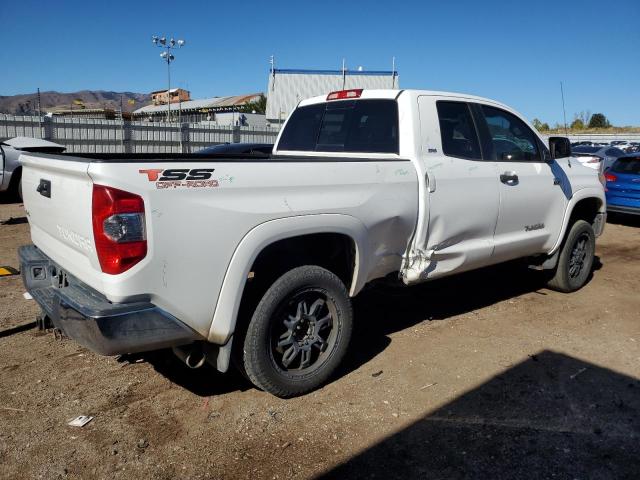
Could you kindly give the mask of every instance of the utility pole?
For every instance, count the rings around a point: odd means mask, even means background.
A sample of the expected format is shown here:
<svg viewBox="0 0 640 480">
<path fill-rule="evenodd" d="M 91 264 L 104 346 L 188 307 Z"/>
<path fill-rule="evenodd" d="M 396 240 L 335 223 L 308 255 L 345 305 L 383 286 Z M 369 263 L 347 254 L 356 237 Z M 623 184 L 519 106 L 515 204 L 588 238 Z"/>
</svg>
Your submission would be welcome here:
<svg viewBox="0 0 640 480">
<path fill-rule="evenodd" d="M 395 79 L 396 75 L 395 66 L 395 57 L 396 56 L 392 57 L 392 89 L 395 89 Z"/>
<path fill-rule="evenodd" d="M 123 106 L 123 94 L 121 94 L 120 97 L 120 112 L 119 112 L 121 127 L 121 144 L 123 154 L 125 152 L 124 141 L 124 127 Z"/>
<path fill-rule="evenodd" d="M 42 124 L 41 103 L 41 99 L 40 90 L 41 89 L 37 88 L 37 105 L 38 117 L 39 131 L 42 136 Z"/>
<path fill-rule="evenodd" d="M 346 82 L 346 63 L 345 58 L 343 58 L 342 63 L 342 90 L 346 89 L 345 88 Z"/>
<path fill-rule="evenodd" d="M 168 39 L 164 36 L 160 37 L 156 35 L 151 37 L 153 44 L 158 47 L 164 49 L 160 56 L 167 64 L 167 78 L 168 82 L 167 97 L 167 103 L 168 107 L 167 114 L 167 122 L 171 122 L 171 87 L 170 64 L 175 58 L 171 51 L 173 48 L 180 48 L 185 45 L 185 41 L 181 39 L 177 40 L 173 38 Z"/>
</svg>

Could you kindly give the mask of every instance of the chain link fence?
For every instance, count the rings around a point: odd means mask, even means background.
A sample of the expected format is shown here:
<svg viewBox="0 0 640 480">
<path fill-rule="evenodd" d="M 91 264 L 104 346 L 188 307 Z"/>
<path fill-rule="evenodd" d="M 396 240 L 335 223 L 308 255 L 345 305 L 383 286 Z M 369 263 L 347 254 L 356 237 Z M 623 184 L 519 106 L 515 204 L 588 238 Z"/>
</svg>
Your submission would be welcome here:
<svg viewBox="0 0 640 480">
<path fill-rule="evenodd" d="M 219 126 L 196 123 L 155 123 L 140 121 L 130 121 L 95 119 L 72 117 L 46 117 L 0 114 L 0 141 L 19 136 L 45 139 L 65 146 L 69 152 L 84 153 L 192 153 L 208 146 L 224 143 L 252 142 L 259 143 L 274 143 L 278 132 L 278 128 L 257 128 L 234 126 Z"/>
</svg>

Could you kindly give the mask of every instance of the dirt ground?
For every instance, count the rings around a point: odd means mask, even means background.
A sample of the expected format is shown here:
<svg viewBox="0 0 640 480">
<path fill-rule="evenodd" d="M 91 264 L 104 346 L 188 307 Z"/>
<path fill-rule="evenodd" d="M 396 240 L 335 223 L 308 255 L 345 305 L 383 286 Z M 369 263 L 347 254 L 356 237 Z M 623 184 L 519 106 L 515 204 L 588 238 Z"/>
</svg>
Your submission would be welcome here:
<svg viewBox="0 0 640 480">
<path fill-rule="evenodd" d="M 210 369 L 189 370 L 165 352 L 124 359 L 97 356 L 74 343 L 31 328 L 39 307 L 24 298 L 20 276 L 0 277 L 0 477 L 10 479 L 35 478 L 281 479 L 302 478 L 640 478 L 640 220 L 613 218 L 597 246 L 598 261 L 591 281 L 583 290 L 566 296 L 543 288 L 539 277 L 513 265 L 504 265 L 394 293 L 378 289 L 365 292 L 355 300 L 356 331 L 348 361 L 331 383 L 316 392 L 291 400 L 280 400 L 253 388 L 236 373 L 221 375 Z M 0 206 L 0 223 L 0 265 L 18 267 L 16 248 L 30 241 L 22 205 L 5 201 Z M 68 426 L 66 422 L 79 415 L 91 415 L 95 419 L 82 428 Z"/>
</svg>

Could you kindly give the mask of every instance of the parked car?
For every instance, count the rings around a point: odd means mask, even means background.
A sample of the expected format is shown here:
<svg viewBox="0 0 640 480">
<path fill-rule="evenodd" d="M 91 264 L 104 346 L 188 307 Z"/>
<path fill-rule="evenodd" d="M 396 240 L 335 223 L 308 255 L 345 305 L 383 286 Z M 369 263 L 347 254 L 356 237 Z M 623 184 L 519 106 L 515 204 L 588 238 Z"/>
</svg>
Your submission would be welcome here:
<svg viewBox="0 0 640 480">
<path fill-rule="evenodd" d="M 605 171 L 619 157 L 626 155 L 623 151 L 616 147 L 588 146 L 579 146 L 572 149 L 572 155 L 578 159 L 582 164 L 599 171 Z"/>
<path fill-rule="evenodd" d="M 606 188 L 607 210 L 611 212 L 615 212 L 633 214 L 640 214 L 640 155 L 631 155 L 620 158 L 615 161 L 610 169 L 605 174 L 606 182 Z"/>
<path fill-rule="evenodd" d="M 116 154 L 23 155 L 23 185 L 33 244 L 19 251 L 24 284 L 55 327 L 91 350 L 109 355 L 171 347 L 186 364 L 196 368 L 207 362 L 226 372 L 233 354 L 239 367 L 256 386 L 282 398 L 306 393 L 327 381 L 348 351 L 353 324 L 351 299 L 375 279 L 411 285 L 523 257 L 534 267 L 549 270 L 549 287 L 565 292 L 577 291 L 589 280 L 597 237 L 603 231 L 606 214 L 604 188 L 597 172 L 570 159 L 570 144 L 567 138 L 551 137 L 548 144 L 516 111 L 495 101 L 467 95 L 411 90 L 341 90 L 300 102 L 281 129 L 271 156 Z"/>
<path fill-rule="evenodd" d="M 270 143 L 224 143 L 222 144 L 215 145 L 199 150 L 196 154 L 203 154 L 228 153 L 237 154 L 271 154 L 274 145 Z"/>
<path fill-rule="evenodd" d="M 22 189 L 21 180 L 22 168 L 19 161 L 20 155 L 25 152 L 58 153 L 63 153 L 67 147 L 52 142 L 40 139 L 27 137 L 15 137 L 0 143 L 0 192 L 8 192 L 22 200 Z"/>
</svg>

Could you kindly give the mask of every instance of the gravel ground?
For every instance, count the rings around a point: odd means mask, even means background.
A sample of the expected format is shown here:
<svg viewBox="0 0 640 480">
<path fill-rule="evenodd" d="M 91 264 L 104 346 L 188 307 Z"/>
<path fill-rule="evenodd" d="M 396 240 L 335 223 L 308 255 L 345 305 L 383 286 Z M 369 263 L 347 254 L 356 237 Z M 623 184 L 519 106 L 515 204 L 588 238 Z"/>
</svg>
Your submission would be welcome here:
<svg viewBox="0 0 640 480">
<path fill-rule="evenodd" d="M 567 295 L 543 289 L 539 277 L 513 265 L 504 265 L 401 291 L 369 290 L 354 300 L 357 328 L 348 361 L 328 386 L 303 397 L 284 401 L 257 390 L 236 373 L 222 375 L 210 369 L 189 370 L 165 352 L 126 358 L 99 357 L 74 343 L 31 328 L 39 308 L 21 296 L 24 290 L 19 276 L 0 278 L 0 477 L 10 479 L 33 478 L 159 478 L 384 478 L 639 478 L 640 472 L 640 220 L 618 217 L 611 220 L 597 246 L 598 261 L 591 282 L 581 291 Z M 17 266 L 16 248 L 30 240 L 22 206 L 5 200 L 0 203 L 0 223 L 13 217 L 11 224 L 0 224 L 0 265 Z M 82 428 L 68 426 L 66 422 L 79 415 L 91 415 L 95 419 Z"/>
</svg>

